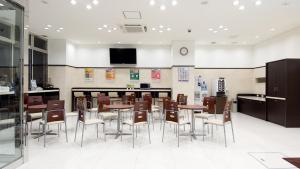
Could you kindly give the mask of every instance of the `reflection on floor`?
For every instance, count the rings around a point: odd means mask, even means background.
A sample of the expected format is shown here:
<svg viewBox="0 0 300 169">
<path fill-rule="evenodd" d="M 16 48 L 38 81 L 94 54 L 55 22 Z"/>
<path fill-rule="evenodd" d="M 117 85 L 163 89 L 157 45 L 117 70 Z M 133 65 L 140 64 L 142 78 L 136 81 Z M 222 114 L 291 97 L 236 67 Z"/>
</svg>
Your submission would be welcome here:
<svg viewBox="0 0 300 169">
<path fill-rule="evenodd" d="M 83 148 L 80 148 L 80 137 L 78 137 L 78 141 L 74 143 L 74 138 L 75 118 L 68 118 L 69 143 L 66 143 L 63 131 L 59 138 L 56 136 L 49 136 L 47 140 L 47 147 L 43 148 L 42 140 L 39 142 L 35 139 L 30 138 L 29 143 L 29 161 L 18 169 L 94 169 L 98 168 L 109 169 L 190 169 L 197 169 L 201 168 L 208 169 L 265 169 L 266 167 L 260 163 L 248 153 L 253 152 L 280 152 L 286 156 L 291 157 L 295 157 L 300 156 L 300 129 L 293 128 L 289 129 L 235 112 L 233 116 L 236 139 L 236 143 L 232 143 L 232 138 L 230 132 L 228 132 L 228 147 L 225 149 L 224 142 L 223 130 L 220 128 L 214 130 L 214 137 L 206 136 L 204 143 L 201 137 L 191 142 L 190 138 L 185 136 L 180 137 L 180 148 L 177 147 L 177 140 L 173 129 L 167 125 L 164 144 L 161 140 L 162 132 L 159 128 L 159 120 L 155 124 L 155 130 L 151 129 L 151 136 L 152 144 L 148 143 L 147 127 L 141 128 L 136 141 L 136 145 L 134 149 L 132 147 L 132 136 L 124 136 L 123 141 L 116 139 L 112 136 L 108 136 L 106 142 L 104 142 L 102 132 L 99 139 L 96 139 L 96 130 L 94 126 L 88 127 L 85 132 L 84 143 Z M 108 130 L 112 130 L 116 128 L 115 122 L 110 125 L 107 124 Z M 201 120 L 198 120 L 196 128 L 201 131 Z"/>
</svg>

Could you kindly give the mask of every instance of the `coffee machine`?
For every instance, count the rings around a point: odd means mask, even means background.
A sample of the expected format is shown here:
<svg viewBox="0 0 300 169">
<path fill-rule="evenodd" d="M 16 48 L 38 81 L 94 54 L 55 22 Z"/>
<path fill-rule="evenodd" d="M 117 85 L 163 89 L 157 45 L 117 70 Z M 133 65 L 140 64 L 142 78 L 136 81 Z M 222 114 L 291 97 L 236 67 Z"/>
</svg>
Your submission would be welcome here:
<svg viewBox="0 0 300 169">
<path fill-rule="evenodd" d="M 226 94 L 226 81 L 224 77 L 219 77 L 219 78 L 215 80 L 212 84 L 212 96 L 225 96 Z"/>
</svg>

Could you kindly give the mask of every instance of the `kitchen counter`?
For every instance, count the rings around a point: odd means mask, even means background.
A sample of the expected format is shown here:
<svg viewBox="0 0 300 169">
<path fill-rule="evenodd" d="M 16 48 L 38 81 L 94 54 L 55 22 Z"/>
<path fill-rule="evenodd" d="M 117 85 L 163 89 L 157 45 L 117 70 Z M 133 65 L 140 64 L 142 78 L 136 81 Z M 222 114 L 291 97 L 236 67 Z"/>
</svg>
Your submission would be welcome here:
<svg viewBox="0 0 300 169">
<path fill-rule="evenodd" d="M 264 120 L 267 120 L 266 111 L 266 99 L 263 97 L 257 97 L 257 95 L 255 94 L 241 94 L 237 96 L 238 110 L 238 112 L 254 117 Z"/>
<path fill-rule="evenodd" d="M 27 94 L 36 93 L 44 93 L 55 92 L 59 92 L 59 89 L 54 89 L 50 90 L 42 90 L 30 91 L 26 91 L 23 93 L 29 93 Z"/>
<path fill-rule="evenodd" d="M 252 100 L 261 101 L 265 102 L 267 100 L 263 97 L 251 96 L 238 96 L 238 98 L 240 98 Z"/>
</svg>

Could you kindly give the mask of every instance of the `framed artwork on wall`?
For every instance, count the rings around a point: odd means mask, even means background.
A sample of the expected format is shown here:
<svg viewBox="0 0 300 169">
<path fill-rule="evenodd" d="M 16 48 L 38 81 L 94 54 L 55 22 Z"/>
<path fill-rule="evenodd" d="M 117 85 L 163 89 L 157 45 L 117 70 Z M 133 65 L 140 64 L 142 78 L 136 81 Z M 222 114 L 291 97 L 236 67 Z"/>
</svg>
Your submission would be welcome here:
<svg viewBox="0 0 300 169">
<path fill-rule="evenodd" d="M 105 77 L 106 75 L 106 80 L 115 80 L 115 70 L 112 68 L 107 68 L 106 70 L 106 74 Z"/>
<path fill-rule="evenodd" d="M 85 79 L 87 81 L 93 81 L 94 79 L 94 69 L 92 68 L 86 68 L 84 69 Z"/>
<path fill-rule="evenodd" d="M 178 70 L 178 81 L 181 82 L 188 82 L 189 80 L 189 67 L 179 67 Z"/>
<path fill-rule="evenodd" d="M 139 69 L 133 68 L 131 69 L 130 70 L 130 80 L 139 80 Z"/>
<path fill-rule="evenodd" d="M 161 79 L 161 70 L 159 69 L 152 69 L 151 74 L 151 76 L 152 80 L 156 81 Z"/>
</svg>

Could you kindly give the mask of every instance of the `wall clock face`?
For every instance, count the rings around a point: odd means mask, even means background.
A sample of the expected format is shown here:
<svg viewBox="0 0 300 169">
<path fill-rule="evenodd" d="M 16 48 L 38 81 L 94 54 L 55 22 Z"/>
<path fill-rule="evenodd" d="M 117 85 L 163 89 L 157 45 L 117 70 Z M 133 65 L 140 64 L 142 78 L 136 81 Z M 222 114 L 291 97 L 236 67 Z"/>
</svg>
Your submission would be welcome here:
<svg viewBox="0 0 300 169">
<path fill-rule="evenodd" d="M 187 47 L 181 47 L 180 49 L 180 53 L 182 56 L 186 56 L 188 53 L 189 52 Z"/>
</svg>

